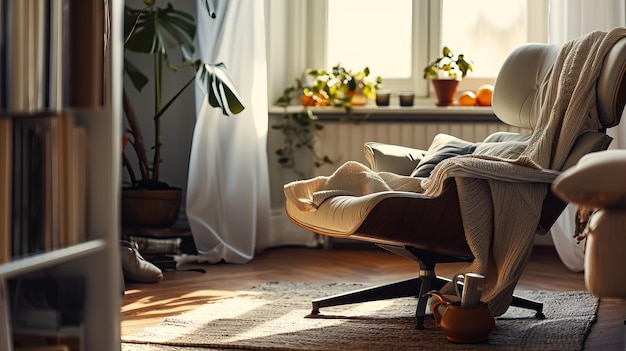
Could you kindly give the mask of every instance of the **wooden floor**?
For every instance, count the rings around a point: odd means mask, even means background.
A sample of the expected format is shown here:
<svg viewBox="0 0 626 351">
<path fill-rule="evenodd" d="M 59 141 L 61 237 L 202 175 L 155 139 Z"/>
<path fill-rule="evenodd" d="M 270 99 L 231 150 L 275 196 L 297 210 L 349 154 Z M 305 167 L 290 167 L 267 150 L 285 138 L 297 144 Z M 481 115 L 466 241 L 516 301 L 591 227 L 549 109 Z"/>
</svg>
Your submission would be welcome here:
<svg viewBox="0 0 626 351">
<path fill-rule="evenodd" d="M 247 265 L 223 264 L 197 266 L 205 269 L 206 273 L 187 271 L 166 271 L 163 280 L 156 284 L 140 284 L 127 282 L 122 308 L 122 335 L 130 334 L 142 328 L 160 323 L 164 318 L 193 309 L 212 300 L 233 296 L 237 290 L 245 289 L 269 281 L 292 281 L 318 283 L 343 282 L 355 282 L 377 284 L 414 276 L 417 271 L 417 263 L 377 248 L 371 250 L 355 249 L 336 249 L 332 250 L 297 248 L 276 248 L 259 255 Z M 536 247 L 517 288 L 535 290 L 555 290 L 560 291 L 585 290 L 583 273 L 572 273 L 562 264 L 552 247 Z M 626 350 L 624 343 L 626 332 L 624 321 L 626 317 L 626 302 L 619 299 L 602 299 L 600 305 L 597 322 L 593 325 L 585 345 L 585 350 Z M 459 264 L 439 264 L 436 274 L 450 278 Z"/>
</svg>

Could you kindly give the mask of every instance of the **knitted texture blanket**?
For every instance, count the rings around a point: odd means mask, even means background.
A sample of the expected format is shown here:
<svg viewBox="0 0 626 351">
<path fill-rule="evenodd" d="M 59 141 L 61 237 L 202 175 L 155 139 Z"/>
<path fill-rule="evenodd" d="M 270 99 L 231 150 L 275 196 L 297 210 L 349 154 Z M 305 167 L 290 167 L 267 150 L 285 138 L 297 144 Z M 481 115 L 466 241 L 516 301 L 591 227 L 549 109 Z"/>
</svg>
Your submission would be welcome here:
<svg viewBox="0 0 626 351">
<path fill-rule="evenodd" d="M 537 124 L 527 147 L 517 159 L 504 159 L 488 155 L 468 155 L 449 158 L 439 163 L 428 178 L 414 178 L 373 171 L 364 166 L 352 161 L 341 166 L 333 175 L 285 184 L 285 197 L 303 211 L 313 211 L 328 197 L 339 195 L 361 196 L 371 192 L 391 190 L 419 192 L 429 196 L 438 196 L 446 179 L 453 178 L 457 186 L 461 213 L 466 239 L 475 259 L 461 269 L 458 273 L 477 272 L 486 276 L 482 299 L 487 302 L 494 317 L 503 314 L 510 305 L 515 287 L 530 255 L 536 228 L 540 218 L 542 205 L 550 183 L 564 164 L 577 137 L 587 131 L 602 128 L 597 118 L 595 86 L 604 58 L 615 42 L 626 36 L 626 28 L 616 28 L 608 32 L 595 32 L 564 44 L 550 74 L 547 78 L 544 96 L 539 97 L 541 109 Z M 454 294 L 452 283 L 442 289 L 443 293 Z"/>
</svg>

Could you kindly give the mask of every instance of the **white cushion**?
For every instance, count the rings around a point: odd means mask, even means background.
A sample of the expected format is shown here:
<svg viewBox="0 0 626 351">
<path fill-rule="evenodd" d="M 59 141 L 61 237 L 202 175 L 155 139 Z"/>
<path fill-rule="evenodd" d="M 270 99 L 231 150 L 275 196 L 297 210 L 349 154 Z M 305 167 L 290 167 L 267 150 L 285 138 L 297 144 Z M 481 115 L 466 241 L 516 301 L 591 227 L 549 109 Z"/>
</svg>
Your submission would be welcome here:
<svg viewBox="0 0 626 351">
<path fill-rule="evenodd" d="M 598 208 L 626 208 L 626 150 L 607 150 L 589 154 L 582 157 L 578 164 L 562 173 L 554 182 L 553 191 L 572 203 Z"/>
<path fill-rule="evenodd" d="M 533 129 L 537 122 L 541 103 L 541 98 L 552 67 L 561 49 L 560 45 L 537 44 L 533 43 L 523 45 L 513 50 L 503 64 L 496 78 L 492 100 L 492 107 L 495 114 L 498 118 L 507 124 L 523 128 Z"/>
</svg>

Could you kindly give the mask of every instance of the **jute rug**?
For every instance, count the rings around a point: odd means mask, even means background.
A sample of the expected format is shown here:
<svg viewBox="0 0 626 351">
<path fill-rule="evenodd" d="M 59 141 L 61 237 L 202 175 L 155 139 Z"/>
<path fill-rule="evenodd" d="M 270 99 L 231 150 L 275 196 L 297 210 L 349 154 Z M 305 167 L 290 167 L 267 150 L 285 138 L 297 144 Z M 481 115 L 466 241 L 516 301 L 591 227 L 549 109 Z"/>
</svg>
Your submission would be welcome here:
<svg viewBox="0 0 626 351">
<path fill-rule="evenodd" d="M 489 342 L 478 344 L 454 344 L 446 340 L 443 332 L 436 327 L 433 316 L 428 313 L 425 323 L 426 330 L 415 330 L 414 312 L 416 305 L 415 297 L 322 308 L 323 318 L 304 318 L 311 312 L 311 299 L 363 288 L 361 284 L 333 284 L 323 285 L 283 282 L 270 282 L 240 293 L 235 297 L 209 303 L 195 310 L 167 319 L 159 326 L 147 328 L 135 335 L 123 336 L 122 351 L 139 351 L 150 350 L 174 351 L 239 349 L 248 350 L 568 350 L 579 350 L 583 348 L 584 340 L 596 318 L 598 299 L 588 292 L 517 291 L 517 295 L 543 302 L 546 319 L 542 320 L 535 319 L 533 311 L 511 307 L 503 316 L 496 318 L 496 328 L 490 335 Z"/>
</svg>

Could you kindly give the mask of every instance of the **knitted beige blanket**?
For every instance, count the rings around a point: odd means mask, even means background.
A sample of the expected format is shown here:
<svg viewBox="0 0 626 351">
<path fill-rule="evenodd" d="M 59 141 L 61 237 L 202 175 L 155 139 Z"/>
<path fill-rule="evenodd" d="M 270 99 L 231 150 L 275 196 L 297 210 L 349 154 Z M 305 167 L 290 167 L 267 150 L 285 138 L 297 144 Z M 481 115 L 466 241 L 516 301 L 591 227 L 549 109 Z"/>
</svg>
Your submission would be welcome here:
<svg viewBox="0 0 626 351">
<path fill-rule="evenodd" d="M 538 123 L 524 152 L 516 159 L 503 159 L 486 155 L 471 155 L 452 157 L 439 163 L 428 178 L 420 179 L 372 171 L 356 162 L 347 162 L 329 177 L 320 177 L 285 184 L 285 198 L 304 211 L 313 211 L 328 197 L 339 195 L 361 196 L 372 192 L 390 190 L 413 191 L 434 197 L 440 193 L 444 180 L 453 177 L 457 185 L 460 205 L 466 239 L 476 259 L 458 272 L 477 272 L 487 276 L 482 299 L 490 303 L 491 312 L 495 316 L 503 314 L 509 307 L 515 287 L 531 252 L 536 228 L 541 212 L 542 203 L 551 182 L 556 174 L 553 170 L 561 169 L 577 137 L 586 131 L 599 129 L 601 125 L 597 119 L 595 86 L 604 58 L 614 43 L 626 35 L 626 28 L 616 28 L 609 32 L 595 32 L 564 44 L 546 84 L 545 96 L 541 97 L 541 110 Z M 453 285 L 449 284 L 442 289 L 443 293 L 454 294 Z"/>
</svg>

